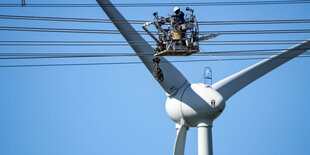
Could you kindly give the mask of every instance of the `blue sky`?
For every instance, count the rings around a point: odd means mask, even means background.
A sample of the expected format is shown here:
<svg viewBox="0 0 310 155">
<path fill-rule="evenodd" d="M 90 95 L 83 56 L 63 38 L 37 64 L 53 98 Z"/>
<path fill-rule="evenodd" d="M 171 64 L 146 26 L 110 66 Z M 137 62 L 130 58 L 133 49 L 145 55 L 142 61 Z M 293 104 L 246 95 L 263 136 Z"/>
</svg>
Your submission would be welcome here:
<svg viewBox="0 0 310 155">
<path fill-rule="evenodd" d="M 70 154 L 79 155 L 115 155 L 134 154 L 145 155 L 172 154 L 176 132 L 174 123 L 165 112 L 165 105 L 166 95 L 160 86 L 142 64 L 129 65 L 83 66 L 15 68 L 0 68 L 0 154 L 7 155 L 66 155 Z M 310 154 L 308 147 L 310 136 L 309 110 L 308 97 L 310 90 L 309 58 L 297 58 L 283 65 L 251 84 L 228 100 L 223 114 L 214 122 L 213 133 L 214 154 L 218 155 L 235 154 L 253 155 L 270 154 L 289 155 L 294 154 L 305 155 Z M 292 5 L 194 7 L 198 20 L 207 21 L 224 20 L 306 19 L 310 19 L 309 8 L 310 4 L 296 4 Z M 208 65 L 212 68 L 214 83 L 255 63 L 260 60 L 249 61 L 227 61 L 184 63 L 175 63 L 175 65 L 192 84 L 202 82 L 203 68 Z M 98 7 L 84 8 L 40 8 L 25 7 L 23 8 L 0 8 L 0 15 L 18 15 L 64 17 L 94 18 L 107 19 L 106 14 Z M 0 31 L 0 41 L 15 40 L 86 40 L 91 41 L 124 40 L 121 35 L 29 32 Z M 130 47 L 55 47 L 1 46 L 1 52 L 39 52 L 72 52 L 77 53 L 114 52 L 134 53 Z M 80 23 L 14 20 L 8 20 L 0 19 L 0 26 L 99 29 L 117 29 L 111 24 Z M 137 57 L 118 57 L 112 58 L 39 59 L 35 60 L 0 60 L 0 65 L 108 62 L 139 61 Z M 308 29 L 310 24 L 278 24 L 270 25 L 201 26 L 199 30 L 210 31 L 281 29 Z M 127 19 L 153 20 L 152 13 L 156 11 L 163 16 L 172 13 L 173 7 L 145 7 L 141 8 L 118 8 Z M 223 35 L 213 40 L 274 40 L 279 39 L 304 40 L 309 39 L 309 34 L 271 34 L 267 35 Z M 201 47 L 206 51 L 213 51 L 287 48 L 292 45 L 236 46 L 205 46 Z M 197 128 L 190 128 L 187 137 L 185 154 L 197 154 Z M 96 0 L 68 0 L 64 1 L 56 0 L 27 0 L 27 3 L 87 3 L 95 4 Z M 167 58 L 171 60 L 209 59 L 211 57 L 189 57 Z M 134 1 L 113 0 L 114 3 L 150 2 L 145 0 Z M 1 3 L 19 3 L 19 0 L 2 0 Z M 142 30 L 139 25 L 135 25 L 136 30 Z M 159 0 L 155 2 L 169 2 L 163 0 Z M 199 2 L 198 0 L 181 2 Z"/>
</svg>

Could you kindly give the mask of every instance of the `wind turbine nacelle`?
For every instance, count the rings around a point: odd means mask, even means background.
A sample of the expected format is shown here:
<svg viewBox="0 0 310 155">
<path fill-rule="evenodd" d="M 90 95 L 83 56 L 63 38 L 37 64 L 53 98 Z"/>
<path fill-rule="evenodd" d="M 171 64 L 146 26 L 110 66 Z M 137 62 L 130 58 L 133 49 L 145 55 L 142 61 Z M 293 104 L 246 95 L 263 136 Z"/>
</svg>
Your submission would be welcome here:
<svg viewBox="0 0 310 155">
<path fill-rule="evenodd" d="M 216 90 L 211 87 L 204 84 L 198 83 L 200 84 L 192 84 L 179 89 L 176 95 L 172 97 L 168 97 L 166 104 L 166 110 L 168 114 L 172 120 L 179 124 L 185 124 L 189 126 L 196 126 L 200 123 L 205 123 L 211 126 L 214 119 L 215 119 L 221 114 L 225 107 L 225 102 L 223 98 Z"/>
</svg>

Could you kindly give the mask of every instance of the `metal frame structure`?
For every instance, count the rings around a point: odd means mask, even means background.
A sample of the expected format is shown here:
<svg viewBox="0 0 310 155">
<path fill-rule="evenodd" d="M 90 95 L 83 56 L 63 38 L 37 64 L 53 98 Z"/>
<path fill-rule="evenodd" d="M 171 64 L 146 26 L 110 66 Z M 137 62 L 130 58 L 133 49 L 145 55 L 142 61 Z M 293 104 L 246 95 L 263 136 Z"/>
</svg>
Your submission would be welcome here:
<svg viewBox="0 0 310 155">
<path fill-rule="evenodd" d="M 168 97 L 166 103 L 166 110 L 171 119 L 176 123 L 177 134 L 174 149 L 174 155 L 183 155 L 185 146 L 186 137 L 186 133 L 189 127 L 198 127 L 198 155 L 212 155 L 212 128 L 213 122 L 223 111 L 227 101 L 230 97 L 249 84 L 276 68 L 310 49 L 310 39 L 303 42 L 276 54 L 245 69 L 209 86 L 200 83 L 196 84 L 190 84 L 184 76 L 170 63 L 165 58 L 161 57 L 159 58 L 167 63 L 161 63 L 160 67 L 165 77 L 162 81 L 158 81 L 166 92 Z M 135 30 L 112 4 L 109 0 L 97 0 L 98 3 L 112 21 L 123 20 L 126 22 L 113 22 L 125 39 L 129 42 L 137 41 L 142 43 L 142 45 L 130 44 L 130 45 L 139 56 L 142 61 L 152 74 L 153 66 L 151 62 L 152 58 L 148 56 L 143 56 L 143 54 L 153 54 L 153 49 Z M 125 33 L 129 31 L 133 33 Z"/>
<path fill-rule="evenodd" d="M 157 12 L 154 13 L 155 21 L 148 22 L 142 25 L 142 28 L 157 42 L 154 56 L 186 56 L 195 53 L 199 52 L 199 31 L 198 24 L 196 18 L 193 13 L 195 11 L 189 8 L 186 8 L 186 11 L 192 12 L 185 15 L 184 23 L 177 23 L 175 19 L 170 15 L 167 17 L 158 16 Z M 145 27 L 150 25 L 154 25 L 157 30 L 156 35 L 158 35 L 158 39 L 157 37 Z"/>
</svg>

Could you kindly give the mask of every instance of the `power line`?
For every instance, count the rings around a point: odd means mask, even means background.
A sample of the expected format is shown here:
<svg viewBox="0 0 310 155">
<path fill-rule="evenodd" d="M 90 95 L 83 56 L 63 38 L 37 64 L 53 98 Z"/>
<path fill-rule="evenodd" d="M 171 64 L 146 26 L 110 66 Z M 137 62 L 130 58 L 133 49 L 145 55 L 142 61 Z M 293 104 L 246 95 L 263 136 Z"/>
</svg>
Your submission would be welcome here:
<svg viewBox="0 0 310 155">
<path fill-rule="evenodd" d="M 80 22 L 101 23 L 122 23 L 139 24 L 143 24 L 148 21 L 144 20 L 113 20 L 113 22 L 109 19 L 102 19 L 82 18 L 73 18 L 55 17 L 51 17 L 31 16 L 27 16 L 7 15 L 0 15 L 0 19 L 4 19 L 23 20 L 29 20 L 50 21 L 71 22 Z M 254 20 L 234 21 L 198 21 L 199 25 L 235 25 L 254 24 L 289 24 L 306 23 L 310 23 L 310 19 L 287 19 L 285 20 Z"/>
<path fill-rule="evenodd" d="M 100 23 L 112 23 L 112 21 L 109 19 L 101 19 L 83 18 L 73 18 L 55 17 L 50 17 L 32 16 L 26 16 L 8 15 L 0 15 L 0 19 L 9 19 L 26 20 L 33 20 L 50 21 L 54 21 L 71 22 L 83 22 Z M 128 22 L 132 24 L 143 24 L 148 21 L 144 20 L 113 20 L 113 22 L 117 23 L 126 23 Z"/>
<path fill-rule="evenodd" d="M 294 39 L 290 40 L 228 40 L 220 41 L 208 40 L 205 42 L 298 42 L 305 41 L 305 39 L 303 40 L 299 40 Z"/>
<path fill-rule="evenodd" d="M 310 1 L 308 0 L 286 0 L 284 1 L 245 1 L 225 2 L 206 2 L 186 3 L 116 3 L 111 5 L 109 4 L 101 4 L 102 6 L 107 7 L 115 6 L 116 7 L 161 7 L 176 6 L 174 5 L 181 6 L 235 6 L 240 5 L 238 6 L 251 5 L 265 5 L 294 4 L 301 4 L 310 3 Z M 31 4 L 27 3 L 27 5 L 22 6 L 25 7 L 99 7 L 99 5 L 97 4 Z M 20 7 L 20 4 L 0 4 L 0 7 Z"/>
<path fill-rule="evenodd" d="M 74 58 L 93 57 L 105 57 L 134 56 L 153 56 L 153 53 L 145 53 L 141 54 L 133 53 L 0 53 L 0 56 L 5 57 L 2 59 L 28 59 L 49 58 Z M 264 49 L 262 50 L 247 50 L 227 51 L 222 51 L 204 52 L 200 52 L 193 55 L 191 56 L 207 56 L 211 55 L 216 56 L 246 56 L 267 55 L 272 55 L 280 53 L 281 52 L 270 52 L 273 51 L 282 51 L 287 49 Z M 295 49 L 298 50 L 304 50 L 302 49 Z M 310 53 L 306 52 L 305 55 Z"/>
<path fill-rule="evenodd" d="M 61 66 L 82 66 L 101 65 L 120 65 L 127 64 L 125 65 L 132 64 L 140 64 L 143 62 L 111 62 L 109 63 L 86 63 L 68 64 L 43 64 L 25 65 L 1 65 L 0 68 L 8 68 L 27 67 L 44 67 Z M 255 58 L 232 58 L 222 59 L 220 60 L 227 61 L 233 61 L 252 60 L 256 60 L 267 59 L 268 57 L 259 57 Z M 216 59 L 206 59 L 202 60 L 186 60 L 168 61 L 170 62 L 177 63 L 191 62 L 195 62 L 214 61 L 219 61 Z M 291 58 L 289 57 L 282 57 L 278 58 L 270 58 L 273 59 L 282 59 Z M 299 56 L 295 58 L 306 58 L 310 57 L 310 56 Z M 163 63 L 167 63 L 164 61 L 160 62 Z M 152 62 L 146 62 L 149 63 L 154 63 Z"/>
<path fill-rule="evenodd" d="M 80 41 L 74 40 L 70 41 L 66 40 L 9 40 L 11 41 L 4 40 L 0 41 L 0 43 L 128 43 L 128 41 L 120 41 L 116 40 L 100 41 L 96 40 L 92 41 L 87 40 L 87 41 L 84 40 Z M 203 41 L 203 42 L 222 43 L 249 43 L 255 42 L 264 43 L 275 43 L 281 42 L 279 43 L 288 42 L 300 42 L 305 40 L 306 39 L 301 40 L 293 39 L 287 40 L 283 39 L 279 40 L 280 39 L 276 40 L 223 40 L 219 41 L 211 40 Z M 144 40 L 143 42 L 137 41 L 129 41 L 129 43 L 144 43 Z M 155 43 L 155 41 L 146 41 L 150 43 Z"/>
<path fill-rule="evenodd" d="M 252 30 L 236 31 L 214 31 L 212 32 L 217 32 L 221 34 L 221 35 L 225 35 L 242 34 L 272 34 L 289 33 L 309 33 L 310 31 L 310 29 L 291 29 L 289 30 Z M 206 34 L 211 33 L 208 31 L 199 31 L 201 32 L 199 33 Z"/>
<path fill-rule="evenodd" d="M 71 29 L 53 28 L 44 28 L 26 27 L 8 27 L 0 26 L 0 30 L 15 31 L 24 31 L 41 32 L 56 32 L 73 33 L 85 33 L 102 34 L 119 34 L 121 33 L 117 30 L 105 30 L 87 29 Z M 128 33 L 134 33 L 132 32 L 125 32 Z M 142 33 L 142 31 L 139 32 Z"/>
<path fill-rule="evenodd" d="M 95 44 L 88 44 L 82 43 L 84 44 L 79 43 L 71 44 L 66 43 L 54 44 L 48 43 L 50 44 L 41 44 L 43 43 L 37 44 L 15 44 L 11 43 L 9 44 L 0 44 L 0 46 L 121 46 L 138 45 L 156 45 L 155 43 L 149 44 L 144 44 L 140 43 L 140 44 L 133 43 L 125 44 L 127 43 L 119 44 L 115 44 L 117 43 L 112 44 L 108 43 L 102 44 L 97 43 Z M 231 46 L 238 45 L 236 46 L 243 45 L 286 45 L 295 44 L 299 42 L 291 42 L 289 43 L 214 43 L 216 44 L 208 43 L 202 43 L 198 45 L 202 45 L 214 46 L 224 45 L 233 45 Z"/>
<path fill-rule="evenodd" d="M 56 56 L 42 56 L 28 57 L 30 56 L 24 57 L 0 57 L 0 60 L 10 60 L 33 59 L 56 59 L 63 58 L 61 59 L 72 58 L 95 58 L 110 57 L 125 56 L 127 55 L 78 55 L 58 56 L 54 55 Z M 276 52 L 266 52 L 262 53 L 243 53 L 229 54 L 211 55 L 214 56 L 225 56 L 234 57 L 238 56 L 244 57 L 248 56 L 246 57 L 252 56 L 250 57 L 257 56 L 269 56 L 274 55 L 279 53 Z M 205 54 L 203 55 L 192 55 L 195 56 L 210 56 L 210 54 Z M 304 53 L 306 54 L 302 54 L 302 56 L 310 56 L 310 53 Z M 133 55 L 129 55 L 129 54 L 126 56 L 135 56 Z"/>
<path fill-rule="evenodd" d="M 289 24 L 306 23 L 310 23 L 310 19 L 291 19 L 289 20 L 254 20 L 236 21 L 198 21 L 199 25 L 238 25 L 259 24 Z"/>
<path fill-rule="evenodd" d="M 0 26 L 0 30 L 13 31 L 22 31 L 41 32 L 53 32 L 72 33 L 81 33 L 100 34 L 122 34 L 117 30 L 108 30 L 88 29 L 73 29 L 53 28 L 45 28 L 25 27 L 10 27 Z M 291 29 L 287 30 L 254 30 L 234 31 L 213 31 L 211 32 L 216 32 L 221 34 L 222 35 L 234 35 L 239 34 L 237 35 L 244 34 L 279 34 L 286 33 L 284 34 L 293 33 L 310 33 L 310 29 Z M 136 33 L 136 32 L 141 35 L 147 35 L 147 33 L 143 31 L 125 31 L 124 33 L 130 34 L 131 33 Z M 209 34 L 210 34 L 210 31 L 200 31 L 200 34 L 204 35 Z M 154 31 L 153 31 L 153 33 L 158 33 Z"/>
</svg>

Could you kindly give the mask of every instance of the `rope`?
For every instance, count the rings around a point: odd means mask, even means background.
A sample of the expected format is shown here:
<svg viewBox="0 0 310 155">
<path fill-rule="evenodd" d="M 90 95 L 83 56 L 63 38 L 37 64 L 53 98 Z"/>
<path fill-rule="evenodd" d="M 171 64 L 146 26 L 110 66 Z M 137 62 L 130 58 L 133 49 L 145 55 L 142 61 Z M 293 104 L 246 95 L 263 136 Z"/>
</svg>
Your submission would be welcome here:
<svg viewBox="0 0 310 155">
<path fill-rule="evenodd" d="M 153 75 L 157 81 L 162 82 L 164 79 L 162 71 L 159 66 L 160 59 L 159 58 L 155 56 L 155 58 L 154 56 L 152 60 L 154 64 L 153 73 Z"/>
</svg>

